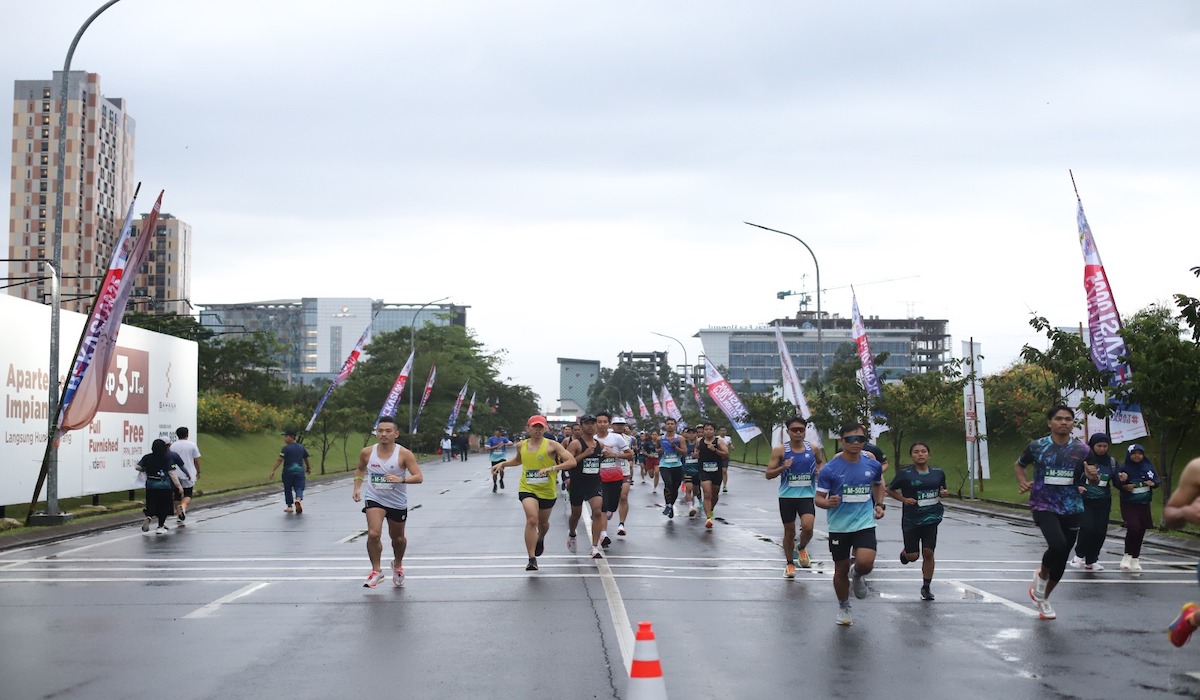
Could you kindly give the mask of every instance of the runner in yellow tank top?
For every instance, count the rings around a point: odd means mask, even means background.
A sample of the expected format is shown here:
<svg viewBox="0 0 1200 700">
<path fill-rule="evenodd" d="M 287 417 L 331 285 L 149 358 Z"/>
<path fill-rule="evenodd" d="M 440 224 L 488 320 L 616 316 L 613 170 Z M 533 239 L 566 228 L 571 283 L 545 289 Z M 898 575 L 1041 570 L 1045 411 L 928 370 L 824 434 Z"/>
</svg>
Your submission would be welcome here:
<svg viewBox="0 0 1200 700">
<path fill-rule="evenodd" d="M 507 467 L 520 466 L 522 470 L 518 495 L 526 516 L 525 539 L 528 556 L 527 572 L 538 570 L 537 558 L 544 551 L 544 539 L 549 527 L 550 515 L 557 500 L 557 478 L 551 474 L 576 466 L 574 457 L 558 443 L 544 438 L 547 422 L 544 416 L 536 415 L 529 419 L 527 426 L 530 438 L 518 444 L 515 456 L 492 466 L 493 473 L 500 473 Z"/>
</svg>

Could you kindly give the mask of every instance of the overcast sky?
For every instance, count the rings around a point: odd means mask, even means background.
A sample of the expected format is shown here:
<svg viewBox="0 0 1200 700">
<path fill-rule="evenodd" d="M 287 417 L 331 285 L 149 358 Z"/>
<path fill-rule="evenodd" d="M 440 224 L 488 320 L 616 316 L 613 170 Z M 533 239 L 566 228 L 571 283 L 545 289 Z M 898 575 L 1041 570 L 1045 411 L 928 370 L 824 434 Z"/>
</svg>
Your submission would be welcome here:
<svg viewBox="0 0 1200 700">
<path fill-rule="evenodd" d="M 619 2 L 340 0 L 122 0 L 92 24 L 76 53 L 72 68 L 100 73 L 105 96 L 125 98 L 137 124 L 136 176 L 151 193 L 165 188 L 164 209 L 192 225 L 195 233 L 192 301 L 198 304 L 313 296 L 358 296 L 419 303 L 445 296 L 471 307 L 467 320 L 485 346 L 508 351 L 504 376 L 533 387 L 548 408 L 558 399 L 557 356 L 591 358 L 613 367 L 618 351 L 668 350 L 678 363 L 678 346 L 651 330 L 681 338 L 693 359 L 703 350 L 692 334 L 705 325 L 758 324 L 796 312 L 796 297 L 777 301 L 778 290 L 815 290 L 812 260 L 798 243 L 742 224 L 749 221 L 797 234 L 813 248 L 822 266 L 823 310 L 849 316 L 853 282 L 864 316 L 948 318 L 955 348 L 970 335 L 982 343 L 988 372 L 1012 363 L 1025 343 L 1041 344 L 1026 322 L 1034 311 L 1061 326 L 1087 321 L 1069 167 L 1073 170 L 1120 309 L 1126 315 L 1177 292 L 1200 294 L 1189 267 L 1200 264 L 1195 224 L 1200 210 L 1200 4 L 1190 0 L 1137 3 L 1101 1 Z M 0 84 L 46 77 L 60 68 L 71 37 L 100 0 L 0 1 Z"/>
</svg>

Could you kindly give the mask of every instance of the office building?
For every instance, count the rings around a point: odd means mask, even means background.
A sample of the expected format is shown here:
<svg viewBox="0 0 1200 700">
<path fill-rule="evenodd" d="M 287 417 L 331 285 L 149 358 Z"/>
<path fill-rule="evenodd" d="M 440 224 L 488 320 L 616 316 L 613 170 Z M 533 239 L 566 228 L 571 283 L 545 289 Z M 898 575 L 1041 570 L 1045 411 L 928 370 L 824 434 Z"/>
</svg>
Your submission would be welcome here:
<svg viewBox="0 0 1200 700">
<path fill-rule="evenodd" d="M 191 298 L 192 229 L 189 225 L 168 213 L 160 213 L 147 254 L 147 259 L 135 277 L 134 290 L 130 300 L 130 307 L 146 313 L 174 313 L 189 315 L 194 313 Z M 142 232 L 147 214 L 143 215 L 134 222 L 135 231 Z"/>
<path fill-rule="evenodd" d="M 560 367 L 559 414 L 570 417 L 576 417 L 584 413 L 588 405 L 588 392 L 598 379 L 601 367 L 600 361 L 560 357 L 556 359 Z"/>
</svg>

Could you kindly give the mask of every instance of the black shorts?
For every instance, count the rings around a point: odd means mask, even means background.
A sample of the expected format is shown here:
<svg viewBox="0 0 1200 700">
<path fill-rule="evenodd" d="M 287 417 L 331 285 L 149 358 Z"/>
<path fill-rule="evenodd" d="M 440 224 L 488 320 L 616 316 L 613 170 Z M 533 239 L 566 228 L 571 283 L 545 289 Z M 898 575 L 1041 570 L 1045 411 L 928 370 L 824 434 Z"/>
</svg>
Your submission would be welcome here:
<svg viewBox="0 0 1200 700">
<path fill-rule="evenodd" d="M 543 499 L 532 493 L 528 492 L 519 492 L 518 494 L 519 500 L 523 501 L 530 498 L 538 500 L 539 510 L 547 510 L 552 509 L 555 505 L 558 499 Z"/>
<path fill-rule="evenodd" d="M 877 550 L 877 543 L 875 527 L 847 533 L 829 533 L 829 548 L 834 562 L 849 560 L 852 549 L 856 548 Z"/>
<path fill-rule="evenodd" d="M 581 473 L 572 473 L 569 484 L 569 500 L 572 506 L 578 506 L 593 498 L 602 497 L 601 481 L 599 475 L 585 475 Z"/>
<path fill-rule="evenodd" d="M 938 526 L 937 524 L 929 524 L 912 529 L 903 531 L 904 551 L 910 553 L 914 553 L 918 552 L 923 548 L 931 550 L 936 549 Z"/>
<path fill-rule="evenodd" d="M 499 459 L 497 460 L 492 460 L 490 465 L 494 467 L 497 464 L 504 462 L 507 459 Z"/>
<path fill-rule="evenodd" d="M 361 512 L 365 513 L 369 509 L 380 509 L 384 510 L 386 519 L 395 522 L 403 523 L 407 521 L 408 509 L 397 509 L 388 507 L 372 500 L 368 499 Z"/>
<path fill-rule="evenodd" d="M 601 482 L 601 491 L 603 500 L 602 507 L 602 511 L 607 512 L 616 512 L 619 506 L 620 500 L 626 482 L 623 478 L 621 481 L 605 482 Z"/>
<path fill-rule="evenodd" d="M 810 515 L 815 516 L 815 504 L 813 498 L 778 498 L 781 521 L 786 524 L 793 523 L 799 517 L 803 515 Z"/>
<path fill-rule="evenodd" d="M 699 480 L 701 482 L 713 482 L 715 487 L 719 487 L 723 481 L 723 472 L 721 466 L 718 464 L 717 470 L 710 472 L 701 470 Z"/>
<path fill-rule="evenodd" d="M 193 487 L 183 487 L 183 492 L 182 496 L 176 489 L 172 491 L 174 501 L 181 502 L 183 497 L 192 498 L 193 496 Z"/>
</svg>

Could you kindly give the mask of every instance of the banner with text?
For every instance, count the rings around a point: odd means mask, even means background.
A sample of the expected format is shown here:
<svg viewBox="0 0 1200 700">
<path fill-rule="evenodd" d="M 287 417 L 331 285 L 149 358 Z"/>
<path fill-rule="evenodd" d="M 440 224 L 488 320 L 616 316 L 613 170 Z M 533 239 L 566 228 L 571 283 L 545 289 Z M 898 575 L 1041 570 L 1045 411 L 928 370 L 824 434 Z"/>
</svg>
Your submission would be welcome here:
<svg viewBox="0 0 1200 700">
<path fill-rule="evenodd" d="M 744 443 L 761 434 L 761 430 L 752 422 L 748 420 L 746 408 L 732 387 L 706 356 L 705 361 L 705 378 L 709 395 L 730 421 Z"/>
</svg>

